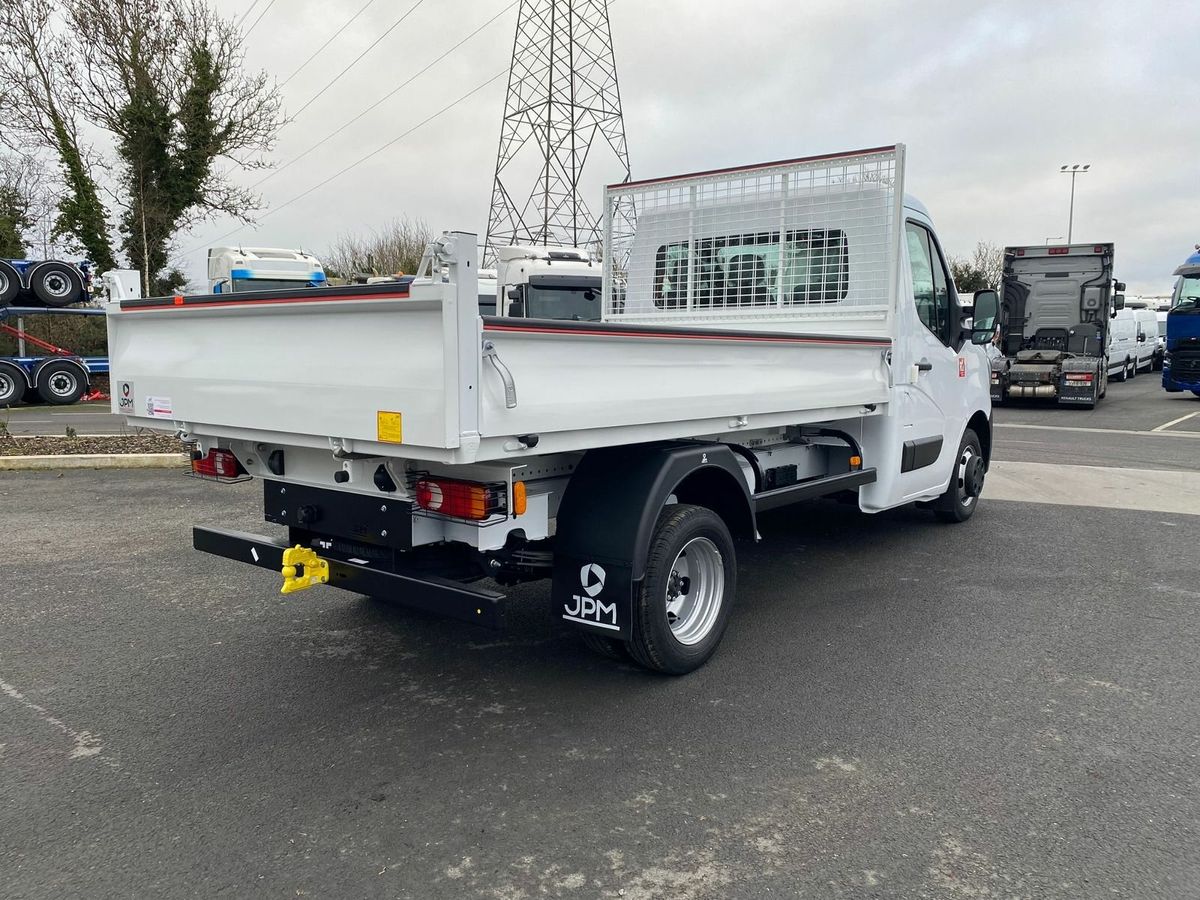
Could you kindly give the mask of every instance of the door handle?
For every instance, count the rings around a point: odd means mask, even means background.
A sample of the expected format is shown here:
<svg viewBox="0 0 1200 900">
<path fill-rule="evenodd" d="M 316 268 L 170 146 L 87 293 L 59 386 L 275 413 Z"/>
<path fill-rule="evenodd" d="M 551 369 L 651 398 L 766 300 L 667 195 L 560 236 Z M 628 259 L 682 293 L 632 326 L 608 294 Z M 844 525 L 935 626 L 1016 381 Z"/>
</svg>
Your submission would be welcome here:
<svg viewBox="0 0 1200 900">
<path fill-rule="evenodd" d="M 923 358 L 916 364 L 918 372 L 927 372 L 932 370 L 933 365 L 927 358 Z"/>
</svg>

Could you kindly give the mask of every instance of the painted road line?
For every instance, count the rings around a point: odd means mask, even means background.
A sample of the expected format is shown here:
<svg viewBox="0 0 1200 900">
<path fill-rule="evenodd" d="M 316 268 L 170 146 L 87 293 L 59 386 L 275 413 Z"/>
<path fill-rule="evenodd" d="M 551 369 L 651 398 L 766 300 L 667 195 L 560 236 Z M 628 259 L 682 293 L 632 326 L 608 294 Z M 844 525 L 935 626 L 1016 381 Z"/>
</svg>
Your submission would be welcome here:
<svg viewBox="0 0 1200 900">
<path fill-rule="evenodd" d="M 997 423 L 994 428 L 1055 431 L 1094 434 L 1109 434 L 1200 439 L 1200 432 L 1178 432 L 1153 430 L 1149 431 L 1078 427 L 1074 426 L 1058 426 L 1010 423 Z"/>
<path fill-rule="evenodd" d="M 983 500 L 1000 500 L 1112 509 L 1200 515 L 1200 472 L 1155 470 L 1000 461 L 994 461 L 987 474 Z"/>
<path fill-rule="evenodd" d="M 1200 411 L 1196 411 L 1185 415 L 1152 429 L 1153 432 L 1158 433 L 1166 431 L 1172 427 L 1199 415 L 1200 415 Z"/>
</svg>

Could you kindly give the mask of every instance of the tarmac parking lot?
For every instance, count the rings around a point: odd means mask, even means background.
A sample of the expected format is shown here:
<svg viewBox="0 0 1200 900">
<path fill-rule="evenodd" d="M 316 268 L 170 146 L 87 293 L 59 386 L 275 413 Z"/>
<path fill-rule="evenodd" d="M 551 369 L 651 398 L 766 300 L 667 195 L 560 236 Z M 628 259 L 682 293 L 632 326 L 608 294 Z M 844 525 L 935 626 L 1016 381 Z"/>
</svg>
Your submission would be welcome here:
<svg viewBox="0 0 1200 900">
<path fill-rule="evenodd" d="M 509 630 L 496 634 L 328 589 L 281 598 L 276 575 L 191 551 L 192 523 L 262 531 L 257 484 L 215 486 L 168 471 L 4 473 L 0 647 L 0 895 L 24 898 L 94 896 L 475 898 L 602 897 L 1192 898 L 1200 894 L 1200 599 L 1195 540 L 1200 521 L 1200 399 L 1163 393 L 1156 376 L 1140 375 L 1088 413 L 1032 404 L 996 410 L 996 464 L 977 515 L 963 526 L 948 526 L 913 508 L 868 518 L 839 503 L 817 502 L 762 517 L 763 542 L 741 547 L 738 608 L 719 654 L 688 678 L 662 678 L 590 655 L 549 612 L 545 585 L 514 589 Z"/>
</svg>

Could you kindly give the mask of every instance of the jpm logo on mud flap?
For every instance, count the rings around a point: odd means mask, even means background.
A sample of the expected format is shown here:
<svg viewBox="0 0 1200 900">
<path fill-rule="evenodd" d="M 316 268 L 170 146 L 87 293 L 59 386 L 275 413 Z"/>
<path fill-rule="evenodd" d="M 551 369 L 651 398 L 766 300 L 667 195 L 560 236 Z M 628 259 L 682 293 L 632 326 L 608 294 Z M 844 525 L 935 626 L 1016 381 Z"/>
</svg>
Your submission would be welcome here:
<svg viewBox="0 0 1200 900">
<path fill-rule="evenodd" d="M 117 400 L 118 410 L 125 413 L 132 412 L 134 404 L 134 392 L 132 382 L 120 382 L 118 391 Z"/>
<path fill-rule="evenodd" d="M 606 603 L 598 598 L 604 588 L 606 573 L 602 567 L 594 563 L 584 564 L 580 571 L 581 592 L 572 596 L 570 603 L 564 604 L 564 619 L 616 631 L 620 630 L 617 621 L 616 603 Z"/>
</svg>

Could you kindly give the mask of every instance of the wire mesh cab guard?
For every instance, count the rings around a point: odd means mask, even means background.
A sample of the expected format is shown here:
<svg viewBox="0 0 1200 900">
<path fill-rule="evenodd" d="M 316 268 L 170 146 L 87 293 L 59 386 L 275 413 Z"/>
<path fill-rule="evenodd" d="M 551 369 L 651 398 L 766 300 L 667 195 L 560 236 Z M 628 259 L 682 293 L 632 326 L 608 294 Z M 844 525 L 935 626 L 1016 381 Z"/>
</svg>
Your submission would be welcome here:
<svg viewBox="0 0 1200 900">
<path fill-rule="evenodd" d="M 605 321 L 687 324 L 776 321 L 804 323 L 888 321 L 891 310 L 903 200 L 903 144 L 890 147 L 608 186 L 605 199 L 604 312 Z"/>
</svg>

